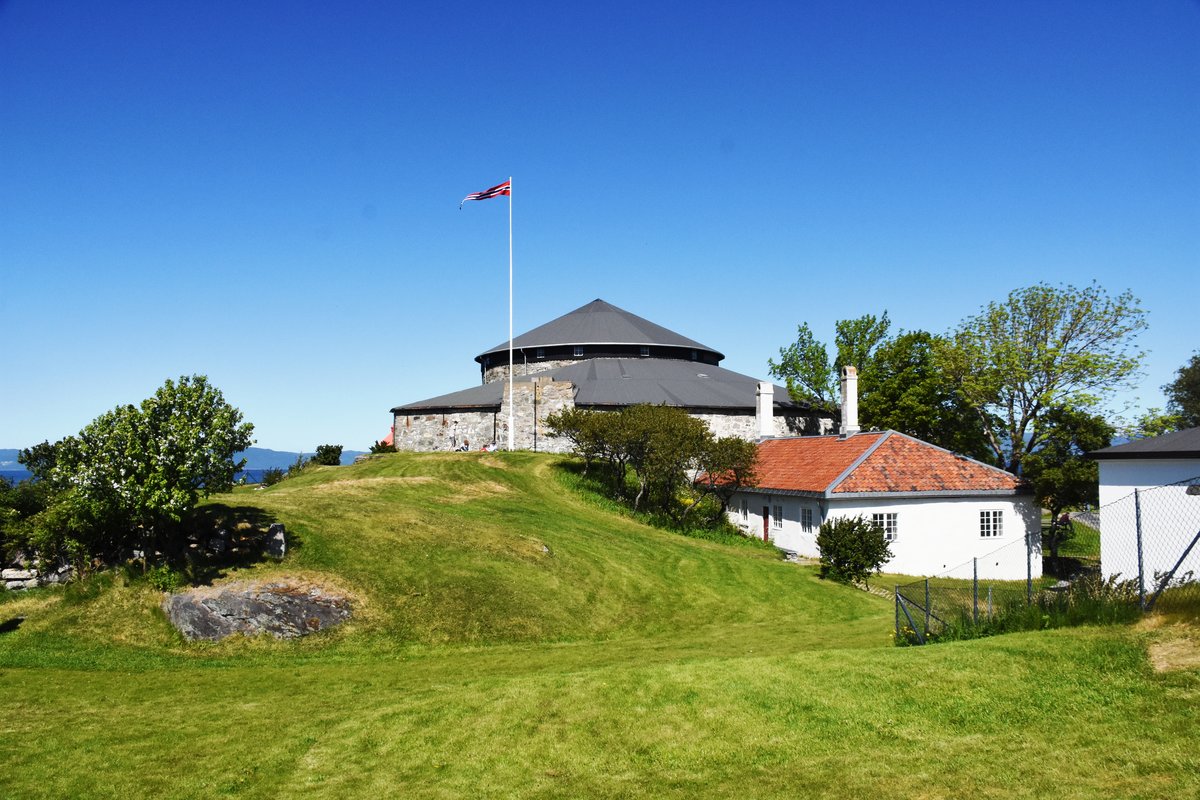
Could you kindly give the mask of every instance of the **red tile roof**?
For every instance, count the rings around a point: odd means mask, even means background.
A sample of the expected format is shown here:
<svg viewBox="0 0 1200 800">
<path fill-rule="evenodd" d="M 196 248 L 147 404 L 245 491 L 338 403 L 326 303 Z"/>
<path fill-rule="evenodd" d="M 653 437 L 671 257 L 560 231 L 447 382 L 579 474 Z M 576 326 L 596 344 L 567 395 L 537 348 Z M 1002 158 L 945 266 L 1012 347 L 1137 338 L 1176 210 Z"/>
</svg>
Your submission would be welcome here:
<svg viewBox="0 0 1200 800">
<path fill-rule="evenodd" d="M 877 493 L 1015 491 L 1023 485 L 1018 478 L 1000 469 L 988 466 L 894 431 L 859 434 L 846 439 L 830 436 L 767 440 L 758 445 L 758 488 L 839 494 L 850 493 Z"/>
</svg>

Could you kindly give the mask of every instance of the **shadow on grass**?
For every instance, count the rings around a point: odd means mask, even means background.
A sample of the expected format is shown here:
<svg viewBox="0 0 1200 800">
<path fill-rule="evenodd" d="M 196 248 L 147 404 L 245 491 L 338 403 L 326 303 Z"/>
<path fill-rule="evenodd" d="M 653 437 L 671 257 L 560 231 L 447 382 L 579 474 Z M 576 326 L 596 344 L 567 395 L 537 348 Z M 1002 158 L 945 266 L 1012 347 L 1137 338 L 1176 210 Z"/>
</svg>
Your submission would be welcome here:
<svg viewBox="0 0 1200 800">
<path fill-rule="evenodd" d="M 197 508 L 186 526 L 192 544 L 187 561 L 189 582 L 195 586 L 210 585 L 215 581 L 226 576 L 231 569 L 244 568 L 272 559 L 266 553 L 266 543 L 270 526 L 279 520 L 259 507 L 213 503 Z M 294 532 L 287 531 L 287 546 L 289 550 L 301 548 L 302 542 Z M 216 541 L 223 541 L 223 549 L 211 546 Z"/>
<path fill-rule="evenodd" d="M 20 628 L 25 619 L 23 616 L 15 616 L 1 623 L 0 624 L 0 634 L 12 632 Z"/>
</svg>

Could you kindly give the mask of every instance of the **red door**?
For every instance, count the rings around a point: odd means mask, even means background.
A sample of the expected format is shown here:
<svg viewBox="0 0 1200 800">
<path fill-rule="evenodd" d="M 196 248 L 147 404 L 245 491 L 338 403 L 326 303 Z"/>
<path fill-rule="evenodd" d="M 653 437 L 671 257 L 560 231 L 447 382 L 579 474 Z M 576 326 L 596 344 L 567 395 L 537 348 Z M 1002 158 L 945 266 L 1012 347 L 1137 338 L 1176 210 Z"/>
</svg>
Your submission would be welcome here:
<svg viewBox="0 0 1200 800">
<path fill-rule="evenodd" d="M 769 542 L 770 509 L 769 506 L 764 506 L 762 510 L 763 526 L 763 538 L 764 542 Z"/>
</svg>

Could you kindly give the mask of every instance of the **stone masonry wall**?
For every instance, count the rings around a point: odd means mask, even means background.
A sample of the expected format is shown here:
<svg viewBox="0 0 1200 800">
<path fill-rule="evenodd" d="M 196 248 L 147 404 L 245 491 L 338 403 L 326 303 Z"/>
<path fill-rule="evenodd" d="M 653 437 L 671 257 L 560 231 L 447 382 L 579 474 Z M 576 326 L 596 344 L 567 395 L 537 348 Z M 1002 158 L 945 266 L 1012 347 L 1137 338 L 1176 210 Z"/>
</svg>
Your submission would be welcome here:
<svg viewBox="0 0 1200 800">
<path fill-rule="evenodd" d="M 424 452 L 457 450 L 466 442 L 473 451 L 493 442 L 507 448 L 509 409 L 506 397 L 499 411 L 486 410 L 407 415 L 397 414 L 394 418 L 394 441 L 398 450 Z M 570 442 L 549 435 L 544 419 L 551 414 L 574 405 L 574 383 L 543 378 L 515 383 L 514 444 L 515 449 L 560 453 L 570 451 Z M 757 421 L 753 410 L 731 413 L 696 413 L 692 416 L 704 421 L 717 437 L 734 436 L 751 441 L 757 441 Z M 822 435 L 834 429 L 832 420 L 814 415 L 774 416 L 775 436 Z"/>
<path fill-rule="evenodd" d="M 413 415 L 394 415 L 394 442 L 397 450 L 418 452 L 451 451 L 457 449 L 467 440 L 471 449 L 479 449 L 484 445 L 500 439 L 496 412 L 489 410 Z"/>
<path fill-rule="evenodd" d="M 556 360 L 549 360 L 544 359 L 525 363 L 517 360 L 515 377 L 520 377 L 571 365 L 578 363 L 578 359 Z M 483 384 L 508 379 L 508 364 L 503 364 L 483 370 Z"/>
</svg>

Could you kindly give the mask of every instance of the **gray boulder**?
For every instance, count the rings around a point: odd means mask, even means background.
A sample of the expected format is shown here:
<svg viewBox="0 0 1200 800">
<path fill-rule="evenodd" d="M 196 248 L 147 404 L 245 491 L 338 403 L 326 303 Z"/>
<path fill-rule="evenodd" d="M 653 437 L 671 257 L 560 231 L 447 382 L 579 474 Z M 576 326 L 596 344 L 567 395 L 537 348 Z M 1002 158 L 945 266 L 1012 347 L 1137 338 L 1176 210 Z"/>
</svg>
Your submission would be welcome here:
<svg viewBox="0 0 1200 800">
<path fill-rule="evenodd" d="M 164 599 L 163 608 L 173 625 L 189 640 L 219 640 L 236 633 L 252 636 L 268 633 L 278 638 L 294 638 L 340 624 L 352 616 L 350 599 L 304 582 L 280 580 L 273 582 L 238 582 L 216 587 L 204 587 L 181 593 L 169 595 Z"/>
<path fill-rule="evenodd" d="M 287 547 L 286 533 L 285 526 L 281 523 L 274 523 L 270 525 L 264 545 L 264 549 L 267 555 L 274 558 L 281 559 L 286 555 Z"/>
</svg>

